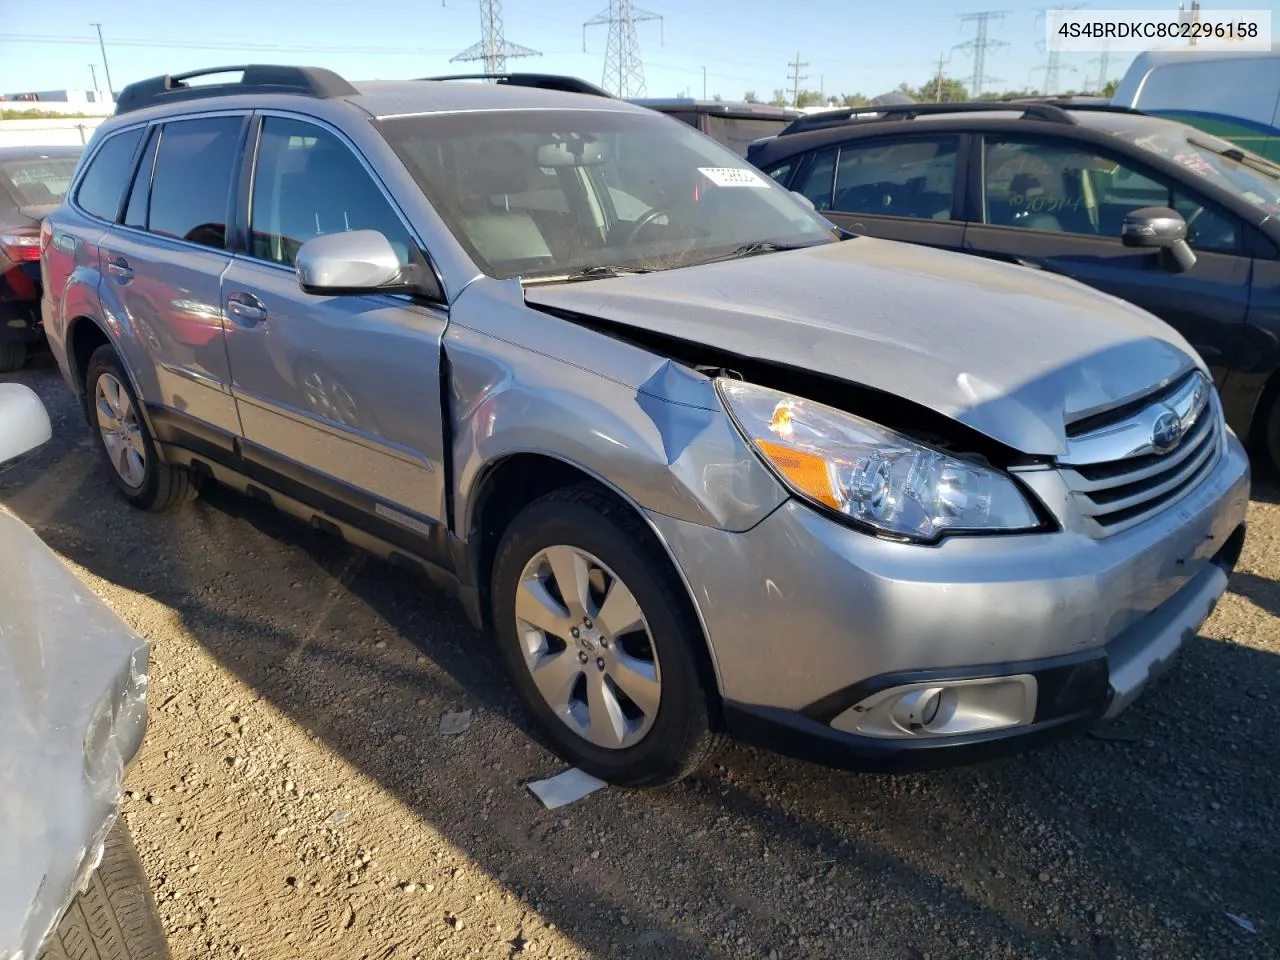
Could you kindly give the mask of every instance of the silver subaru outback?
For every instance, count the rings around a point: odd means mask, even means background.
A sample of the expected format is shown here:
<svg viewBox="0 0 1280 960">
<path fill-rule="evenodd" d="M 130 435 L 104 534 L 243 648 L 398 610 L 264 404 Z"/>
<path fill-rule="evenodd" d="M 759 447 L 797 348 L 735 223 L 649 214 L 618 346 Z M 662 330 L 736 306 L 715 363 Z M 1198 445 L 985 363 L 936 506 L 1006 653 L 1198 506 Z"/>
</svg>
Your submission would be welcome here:
<svg viewBox="0 0 1280 960">
<path fill-rule="evenodd" d="M 622 785 L 657 785 L 690 773 L 726 733 L 819 762 L 878 771 L 943 764 L 1009 751 L 1117 715 L 1165 667 L 1211 611 L 1241 550 L 1250 479 L 1243 446 L 1227 428 L 1206 365 L 1170 327 L 1122 301 L 1039 271 L 839 233 L 801 201 L 689 126 L 637 107 L 542 78 L 352 84 L 327 70 L 259 66 L 220 79 L 191 74 L 134 83 L 92 141 L 65 202 L 43 225 L 44 324 L 65 379 L 81 398 L 111 478 L 128 501 L 150 511 L 177 506 L 216 480 L 399 564 L 413 566 L 460 598 L 474 624 L 489 630 L 522 698 L 566 759 Z"/>
</svg>

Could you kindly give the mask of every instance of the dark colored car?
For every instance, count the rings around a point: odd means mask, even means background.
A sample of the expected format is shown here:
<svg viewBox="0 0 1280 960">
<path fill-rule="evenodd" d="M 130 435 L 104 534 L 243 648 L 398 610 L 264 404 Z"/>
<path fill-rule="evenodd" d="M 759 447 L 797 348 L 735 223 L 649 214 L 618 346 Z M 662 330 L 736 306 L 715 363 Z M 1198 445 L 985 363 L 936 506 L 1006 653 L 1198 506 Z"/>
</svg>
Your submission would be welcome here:
<svg viewBox="0 0 1280 960">
<path fill-rule="evenodd" d="M 778 135 L 794 120 L 805 116 L 801 111 L 769 104 L 676 98 L 666 99 L 634 99 L 629 102 L 675 117 L 714 139 L 741 156 L 746 156 L 749 147 L 754 141 Z"/>
<path fill-rule="evenodd" d="M 1065 275 L 1150 310 L 1174 327 L 1197 349 L 1217 380 L 1229 425 L 1280 462 L 1280 166 L 1184 124 L 1106 105 L 1065 102 L 913 105 L 817 113 L 793 122 L 781 135 L 753 146 L 746 158 L 786 187 L 805 196 L 838 226 L 857 233 L 960 251 Z M 1140 236 L 1133 214 L 1167 207 L 1155 228 L 1162 236 Z M 1180 257 L 1169 246 L 1182 230 L 1194 256 Z"/>
<path fill-rule="evenodd" d="M 40 313 L 40 226 L 42 219 L 62 201 L 75 170 L 82 148 L 77 146 L 0 147 L 0 372 L 16 370 L 24 363 L 31 345 L 43 341 Z"/>
</svg>

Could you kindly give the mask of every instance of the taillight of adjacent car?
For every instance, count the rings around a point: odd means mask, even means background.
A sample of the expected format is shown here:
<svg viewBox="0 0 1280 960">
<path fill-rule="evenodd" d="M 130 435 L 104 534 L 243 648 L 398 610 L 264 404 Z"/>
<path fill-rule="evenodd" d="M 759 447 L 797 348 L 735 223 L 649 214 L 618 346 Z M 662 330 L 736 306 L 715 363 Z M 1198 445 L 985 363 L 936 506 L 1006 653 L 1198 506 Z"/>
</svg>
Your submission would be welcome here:
<svg viewBox="0 0 1280 960">
<path fill-rule="evenodd" d="M 0 232 L 0 249 L 12 261 L 16 263 L 39 261 L 42 247 L 41 231 L 33 227 L 11 229 Z"/>
</svg>

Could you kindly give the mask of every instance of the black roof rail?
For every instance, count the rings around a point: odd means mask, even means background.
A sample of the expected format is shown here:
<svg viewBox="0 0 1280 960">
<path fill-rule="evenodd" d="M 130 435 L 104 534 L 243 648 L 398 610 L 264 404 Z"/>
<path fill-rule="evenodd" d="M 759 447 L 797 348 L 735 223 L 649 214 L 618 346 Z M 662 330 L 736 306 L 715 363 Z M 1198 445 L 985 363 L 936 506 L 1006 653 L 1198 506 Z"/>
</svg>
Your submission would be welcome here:
<svg viewBox="0 0 1280 960">
<path fill-rule="evenodd" d="M 1068 111 L 1103 112 L 1147 116 L 1144 111 L 1112 102 L 1105 98 L 1089 98 L 1086 94 L 1084 99 L 1057 97 L 1018 97 L 1010 98 L 1000 101 L 1007 103 L 1031 103 L 1052 105 Z"/>
<path fill-rule="evenodd" d="M 555 90 L 572 93 L 577 93 L 608 98 L 613 98 L 612 94 L 597 86 L 579 78 L 562 75 L 521 72 L 519 73 L 484 73 L 423 77 L 417 79 L 430 81 L 491 80 L 500 85 L 507 85 Z"/>
<path fill-rule="evenodd" d="M 971 112 L 1008 112 L 1021 108 L 1021 118 L 1066 124 L 1078 123 L 1067 110 L 1057 104 L 1036 102 L 1021 104 L 993 100 L 938 103 L 893 104 L 845 108 L 811 114 L 794 120 L 780 132 L 782 136 L 859 122 L 910 120 L 923 115 L 940 115 Z"/>
<path fill-rule="evenodd" d="M 163 103 L 245 93 L 286 93 L 322 98 L 330 98 L 356 95 L 358 91 L 338 74 L 323 68 L 256 64 L 211 68 L 155 77 L 127 85 L 117 98 L 116 115 Z M 190 85 L 188 81 L 201 77 L 240 73 L 240 79 L 225 82 Z"/>
</svg>

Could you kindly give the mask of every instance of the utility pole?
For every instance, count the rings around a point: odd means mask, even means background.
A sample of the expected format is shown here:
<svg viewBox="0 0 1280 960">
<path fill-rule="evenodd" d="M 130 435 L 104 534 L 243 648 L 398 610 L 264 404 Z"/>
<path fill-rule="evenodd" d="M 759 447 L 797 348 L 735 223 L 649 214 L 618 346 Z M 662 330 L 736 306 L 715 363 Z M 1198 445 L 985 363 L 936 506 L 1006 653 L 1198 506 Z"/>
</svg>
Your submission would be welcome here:
<svg viewBox="0 0 1280 960">
<path fill-rule="evenodd" d="M 656 19 L 660 25 L 660 42 L 665 44 L 664 22 L 662 16 L 634 7 L 629 0 L 610 0 L 608 10 L 598 14 L 583 24 L 583 52 L 587 51 L 586 40 L 587 27 L 605 25 L 609 28 L 607 42 L 602 85 L 620 98 L 637 98 L 646 96 L 644 73 L 635 24 Z"/>
<path fill-rule="evenodd" d="M 798 108 L 798 96 L 800 88 L 800 82 L 808 79 L 808 75 L 801 75 L 799 71 L 809 65 L 807 62 L 801 62 L 799 52 L 797 52 L 795 61 L 789 64 L 791 68 L 791 73 L 790 77 L 793 88 L 793 107 Z"/>
<path fill-rule="evenodd" d="M 97 31 L 106 79 L 108 99 L 114 100 L 114 91 L 111 79 L 103 38 L 101 22 L 90 23 L 97 29 Z"/>
<path fill-rule="evenodd" d="M 540 52 L 524 46 L 506 41 L 503 28 L 501 0 L 480 0 L 481 21 L 482 25 L 481 40 L 451 58 L 450 62 L 483 61 L 485 73 L 493 75 L 506 73 L 506 62 L 508 58 L 540 56 Z"/>
<path fill-rule="evenodd" d="M 943 72 L 946 61 L 945 56 L 945 51 L 939 57 L 935 88 L 935 102 L 941 102 L 942 83 L 944 78 Z"/>
<path fill-rule="evenodd" d="M 1180 21 L 1186 23 L 1198 23 L 1200 20 L 1200 3 L 1196 0 L 1192 0 L 1189 10 L 1184 9 L 1184 5 L 1181 1 L 1179 4 Z M 1193 35 L 1189 37 L 1189 44 L 1193 46 L 1197 43 L 1197 38 Z"/>
<path fill-rule="evenodd" d="M 96 95 L 99 91 L 96 78 L 96 68 L 93 63 L 88 64 L 91 73 L 93 85 L 93 90 Z"/>
<path fill-rule="evenodd" d="M 953 48 L 969 51 L 974 61 L 974 67 L 970 82 L 969 95 L 974 99 L 978 99 L 986 82 L 998 82 L 998 78 L 985 76 L 985 57 L 986 53 L 1009 45 L 1004 41 L 989 39 L 988 34 L 990 21 L 1002 19 L 1006 15 L 1006 11 L 984 11 L 959 16 L 962 25 L 972 22 L 976 24 L 976 33 L 974 38 Z"/>
</svg>

